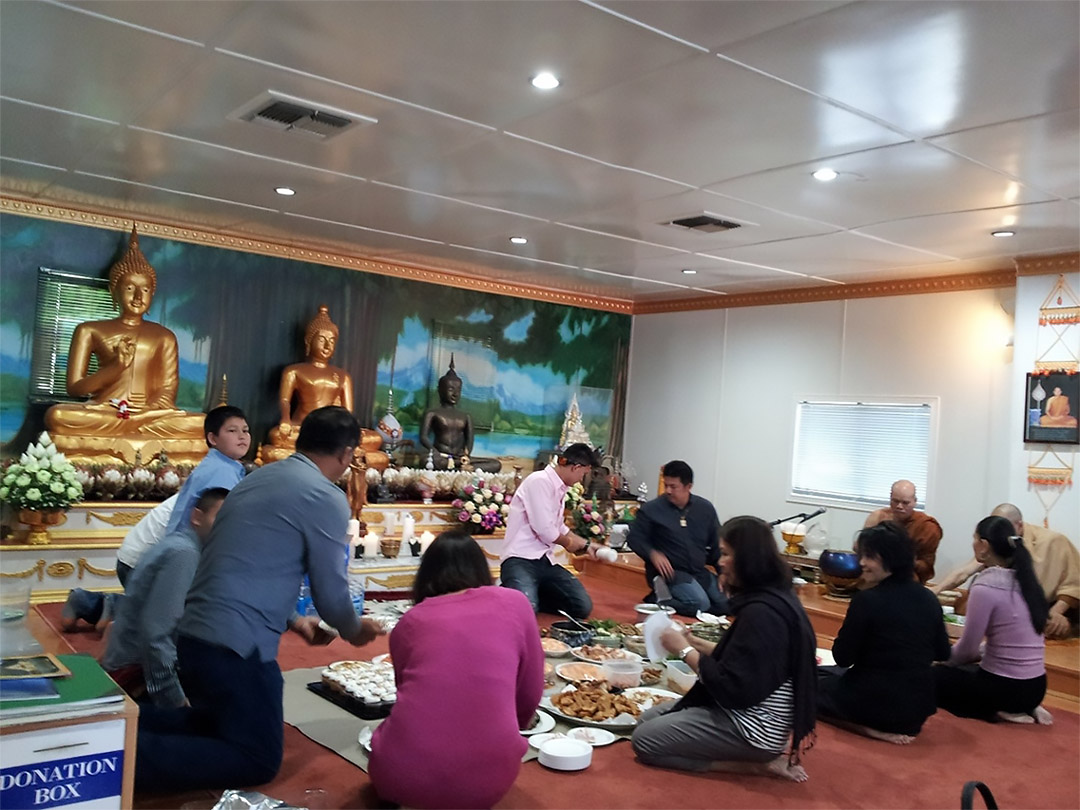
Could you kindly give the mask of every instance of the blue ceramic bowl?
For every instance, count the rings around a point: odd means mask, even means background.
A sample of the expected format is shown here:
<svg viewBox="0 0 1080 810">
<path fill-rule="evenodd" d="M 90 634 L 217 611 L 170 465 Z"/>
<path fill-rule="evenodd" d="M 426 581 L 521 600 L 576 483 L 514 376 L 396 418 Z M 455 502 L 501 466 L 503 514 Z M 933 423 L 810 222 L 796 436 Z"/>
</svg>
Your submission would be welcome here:
<svg viewBox="0 0 1080 810">
<path fill-rule="evenodd" d="M 572 647 L 578 647 L 592 643 L 596 632 L 592 629 L 584 630 L 571 622 L 567 621 L 559 621 L 552 624 L 549 631 L 550 636 L 562 641 Z"/>
<path fill-rule="evenodd" d="M 828 549 L 822 553 L 819 559 L 819 567 L 829 595 L 836 597 L 850 597 L 856 591 L 861 572 L 858 553 L 848 550 Z"/>
<path fill-rule="evenodd" d="M 859 557 L 854 551 L 833 549 L 828 549 L 820 554 L 819 563 L 821 573 L 838 578 L 858 578 L 861 574 L 861 568 L 859 562 Z"/>
</svg>

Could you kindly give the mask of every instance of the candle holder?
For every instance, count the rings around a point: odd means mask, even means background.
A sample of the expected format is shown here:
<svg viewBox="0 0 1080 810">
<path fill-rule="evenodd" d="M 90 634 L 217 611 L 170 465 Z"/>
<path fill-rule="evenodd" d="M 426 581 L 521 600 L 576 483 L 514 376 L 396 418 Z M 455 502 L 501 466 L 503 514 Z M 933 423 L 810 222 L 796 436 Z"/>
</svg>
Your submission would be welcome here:
<svg viewBox="0 0 1080 810">
<path fill-rule="evenodd" d="M 421 554 L 421 544 L 419 540 L 414 540 L 409 542 L 409 546 L 411 553 L 413 557 L 419 557 Z"/>
</svg>

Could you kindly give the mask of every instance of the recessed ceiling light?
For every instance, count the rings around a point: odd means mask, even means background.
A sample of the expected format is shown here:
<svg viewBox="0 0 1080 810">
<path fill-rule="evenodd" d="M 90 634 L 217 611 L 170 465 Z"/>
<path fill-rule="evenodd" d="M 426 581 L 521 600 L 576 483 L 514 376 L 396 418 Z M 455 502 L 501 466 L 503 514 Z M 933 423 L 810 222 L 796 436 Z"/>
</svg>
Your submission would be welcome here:
<svg viewBox="0 0 1080 810">
<path fill-rule="evenodd" d="M 283 196 L 294 196 L 296 192 L 294 189 L 287 187 L 283 186 L 275 188 L 276 193 Z"/>
<path fill-rule="evenodd" d="M 838 174 L 835 170 L 827 167 L 814 171 L 811 176 L 820 181 L 825 182 L 831 181 L 837 178 Z"/>
<path fill-rule="evenodd" d="M 531 79 L 531 83 L 536 89 L 548 90 L 556 88 L 560 85 L 560 81 L 552 72 L 544 71 L 539 73 Z"/>
<path fill-rule="evenodd" d="M 693 269 L 686 268 L 681 270 L 682 273 L 688 275 L 692 275 L 697 274 L 697 270 Z"/>
<path fill-rule="evenodd" d="M 513 244 L 518 245 L 522 245 L 527 244 L 528 240 L 526 237 L 520 236 L 513 236 L 508 239 Z"/>
<path fill-rule="evenodd" d="M 991 232 L 991 236 L 998 238 L 1006 238 L 1011 237 L 1015 235 L 1015 231 L 1009 230 L 996 230 Z"/>
</svg>

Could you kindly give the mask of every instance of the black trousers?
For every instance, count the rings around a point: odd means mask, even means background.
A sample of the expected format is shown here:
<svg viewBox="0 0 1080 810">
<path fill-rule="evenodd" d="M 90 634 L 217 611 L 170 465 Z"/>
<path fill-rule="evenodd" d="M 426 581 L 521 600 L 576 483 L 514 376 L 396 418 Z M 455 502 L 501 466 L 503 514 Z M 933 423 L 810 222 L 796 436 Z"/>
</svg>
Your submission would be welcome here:
<svg viewBox="0 0 1080 810">
<path fill-rule="evenodd" d="M 1046 691 L 1046 674 L 1030 679 L 1014 679 L 992 674 L 975 665 L 956 667 L 939 665 L 934 667 L 938 706 L 958 716 L 994 720 L 997 712 L 1016 713 L 1030 713 L 1041 703 Z"/>
<path fill-rule="evenodd" d="M 257 651 L 246 659 L 227 649 L 181 635 L 177 645 L 181 683 L 192 706 L 178 709 L 162 709 L 148 705 L 140 710 L 135 782 L 137 791 L 173 792 L 201 788 L 236 788 L 266 783 L 277 775 L 283 756 L 283 679 L 276 661 L 260 662 Z"/>
</svg>

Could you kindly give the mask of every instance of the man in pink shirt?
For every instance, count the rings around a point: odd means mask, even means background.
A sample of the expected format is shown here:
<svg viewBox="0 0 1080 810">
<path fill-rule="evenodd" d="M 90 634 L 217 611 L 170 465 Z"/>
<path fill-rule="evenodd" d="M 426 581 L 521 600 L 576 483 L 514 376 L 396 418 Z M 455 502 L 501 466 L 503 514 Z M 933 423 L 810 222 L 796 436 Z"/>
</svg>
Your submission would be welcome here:
<svg viewBox="0 0 1080 810">
<path fill-rule="evenodd" d="M 511 502 L 501 564 L 501 585 L 521 591 L 526 595 L 534 610 L 555 613 L 561 609 L 578 618 L 586 618 L 592 610 L 592 600 L 577 578 L 553 559 L 555 546 L 561 546 L 571 553 L 592 552 L 588 541 L 572 532 L 564 520 L 564 501 L 567 490 L 586 476 L 599 462 L 594 451 L 583 442 L 569 445 L 560 455 L 554 465 L 531 473 L 519 486 Z"/>
</svg>

